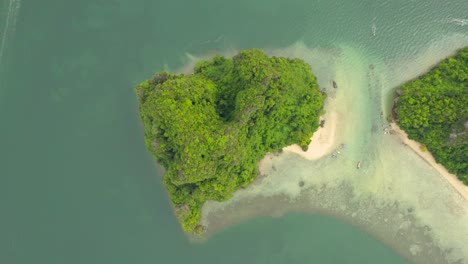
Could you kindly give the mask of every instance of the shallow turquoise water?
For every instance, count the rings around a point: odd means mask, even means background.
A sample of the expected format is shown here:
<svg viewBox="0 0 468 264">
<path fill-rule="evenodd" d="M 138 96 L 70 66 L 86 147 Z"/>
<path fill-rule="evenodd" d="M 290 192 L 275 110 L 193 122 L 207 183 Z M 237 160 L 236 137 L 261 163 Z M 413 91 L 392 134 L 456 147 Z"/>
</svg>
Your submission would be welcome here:
<svg viewBox="0 0 468 264">
<path fill-rule="evenodd" d="M 468 28 L 452 21 L 456 18 L 466 19 L 467 2 L 462 0 L 450 1 L 278 1 L 184 1 L 116 0 L 110 1 L 0 0 L 0 124 L 0 263 L 310 263 L 407 263 L 401 257 L 378 241 L 353 226 L 325 217 L 314 215 L 289 215 L 278 219 L 262 218 L 249 221 L 220 232 L 202 245 L 192 245 L 179 228 L 151 157 L 145 150 L 132 87 L 140 81 L 163 69 L 176 69 L 188 62 L 186 54 L 202 55 L 206 53 L 252 47 L 272 49 L 284 48 L 300 40 L 310 47 L 328 49 L 344 44 L 362 52 L 365 60 L 390 61 L 395 57 L 412 57 L 420 50 L 448 36 L 468 34 Z M 362 111 L 368 112 L 376 109 L 377 101 L 371 101 Z M 377 99 L 383 91 L 376 87 L 371 90 Z M 375 23 L 376 35 L 371 32 Z"/>
</svg>

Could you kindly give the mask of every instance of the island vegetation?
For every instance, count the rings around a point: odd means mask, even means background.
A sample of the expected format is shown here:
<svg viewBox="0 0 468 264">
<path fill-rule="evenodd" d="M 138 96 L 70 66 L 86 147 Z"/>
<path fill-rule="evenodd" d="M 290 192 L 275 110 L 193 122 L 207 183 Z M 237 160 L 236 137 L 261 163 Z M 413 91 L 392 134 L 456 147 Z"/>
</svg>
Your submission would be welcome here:
<svg viewBox="0 0 468 264">
<path fill-rule="evenodd" d="M 442 61 L 426 74 L 401 86 L 397 91 L 397 96 L 393 111 L 395 118 L 402 129 L 406 131 L 410 139 L 416 140 L 422 144 L 422 150 L 428 149 L 433 155 L 436 161 L 446 167 L 449 172 L 456 174 L 461 181 L 468 185 L 468 46 L 458 51 L 454 56 Z"/>
<path fill-rule="evenodd" d="M 236 190 L 245 187 L 253 181 L 259 173 L 258 162 L 269 152 L 276 152 L 289 145 L 297 143 L 306 151 L 312 135 L 319 125 L 319 117 L 323 112 L 325 94 L 321 93 L 310 66 L 301 60 L 277 57 L 267 57 L 261 50 L 250 49 L 241 52 L 231 59 L 219 56 L 207 61 L 201 61 L 195 66 L 193 74 L 187 75 L 161 72 L 136 87 L 140 113 L 144 128 L 145 143 L 148 149 L 159 163 L 165 168 L 163 182 L 175 207 L 175 212 L 185 231 L 201 232 L 203 228 L 199 223 L 201 208 L 205 201 L 210 200 L 222 201 L 229 199 Z"/>
</svg>

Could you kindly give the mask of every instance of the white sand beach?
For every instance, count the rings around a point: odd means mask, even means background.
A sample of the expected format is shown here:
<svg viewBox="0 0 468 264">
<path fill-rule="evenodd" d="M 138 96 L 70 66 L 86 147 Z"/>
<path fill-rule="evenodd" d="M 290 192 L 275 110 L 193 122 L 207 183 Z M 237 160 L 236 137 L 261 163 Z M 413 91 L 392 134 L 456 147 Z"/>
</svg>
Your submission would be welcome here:
<svg viewBox="0 0 468 264">
<path fill-rule="evenodd" d="M 320 158 L 332 152 L 332 151 L 336 146 L 336 128 L 338 120 L 338 113 L 332 110 L 328 110 L 325 115 L 321 117 L 321 120 L 326 120 L 323 128 L 321 127 L 314 133 L 310 143 L 307 151 L 303 151 L 301 147 L 296 144 L 283 148 L 283 151 L 294 152 L 309 160 L 315 160 Z"/>
<path fill-rule="evenodd" d="M 409 147 L 429 164 L 439 172 L 453 187 L 455 189 L 464 197 L 464 199 L 468 201 L 468 186 L 464 185 L 456 176 L 457 175 L 452 174 L 444 167 L 441 164 L 437 163 L 432 155 L 429 151 L 421 151 L 421 144 L 413 140 L 409 139 L 405 131 L 401 130 L 397 124 L 392 122 L 391 127 L 395 132 L 396 135 L 400 138 L 403 143 Z"/>
</svg>

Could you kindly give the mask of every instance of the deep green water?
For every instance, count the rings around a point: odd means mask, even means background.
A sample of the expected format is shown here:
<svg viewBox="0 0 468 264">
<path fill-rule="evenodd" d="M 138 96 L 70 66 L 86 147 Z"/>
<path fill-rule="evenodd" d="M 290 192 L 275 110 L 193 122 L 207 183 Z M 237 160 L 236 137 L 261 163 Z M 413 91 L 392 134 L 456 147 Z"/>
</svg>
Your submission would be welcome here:
<svg viewBox="0 0 468 264">
<path fill-rule="evenodd" d="M 390 61 L 394 58 L 412 58 L 420 50 L 451 36 L 468 36 L 468 27 L 456 23 L 452 19 L 467 19 L 467 0 L 439 1 L 349 1 L 259 0 L 223 1 L 79 0 L 0 0 L 0 263 L 12 264 L 99 263 L 368 263 L 408 263 L 388 247 L 359 229 L 340 221 L 318 215 L 294 214 L 279 218 L 258 218 L 218 232 L 204 244 L 191 244 L 181 230 L 174 216 L 156 168 L 144 145 L 133 88 L 139 82 L 164 69 L 176 69 L 188 62 L 186 54 L 201 55 L 212 52 L 252 47 L 274 49 L 284 48 L 300 41 L 310 47 L 331 48 L 341 45 L 350 46 L 364 54 L 366 60 Z M 372 24 L 376 24 L 376 36 L 372 35 Z M 373 91 L 380 97 L 382 91 L 374 87 Z"/>
</svg>

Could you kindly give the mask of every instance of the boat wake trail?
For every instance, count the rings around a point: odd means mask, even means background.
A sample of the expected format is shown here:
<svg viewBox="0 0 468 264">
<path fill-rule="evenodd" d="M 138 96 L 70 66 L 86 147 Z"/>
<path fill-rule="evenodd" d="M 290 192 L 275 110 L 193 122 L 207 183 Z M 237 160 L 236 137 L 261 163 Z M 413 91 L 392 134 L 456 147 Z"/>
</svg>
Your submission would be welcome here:
<svg viewBox="0 0 468 264">
<path fill-rule="evenodd" d="M 15 29 L 20 7 L 20 0 L 9 0 L 8 5 L 6 17 L 5 21 L 3 23 L 3 28 L 1 32 L 0 53 L 0 66 L 2 65 L 2 61 L 4 52 L 8 37 L 10 33 L 15 31 Z"/>
</svg>

